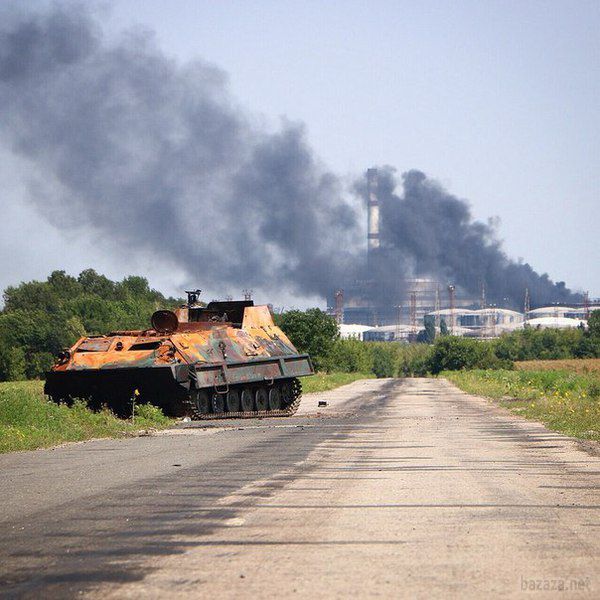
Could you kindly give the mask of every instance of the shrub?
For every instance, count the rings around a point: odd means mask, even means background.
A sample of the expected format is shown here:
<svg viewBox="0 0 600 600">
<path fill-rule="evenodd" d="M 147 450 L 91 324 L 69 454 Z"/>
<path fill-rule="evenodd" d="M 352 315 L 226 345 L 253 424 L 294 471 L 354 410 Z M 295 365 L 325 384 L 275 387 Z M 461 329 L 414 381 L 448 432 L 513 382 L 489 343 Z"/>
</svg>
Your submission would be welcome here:
<svg viewBox="0 0 600 600">
<path fill-rule="evenodd" d="M 299 351 L 309 353 L 317 369 L 327 368 L 327 362 L 333 350 L 335 342 L 339 335 L 337 324 L 334 319 L 318 308 L 313 308 L 305 311 L 295 310 L 288 311 L 276 316 L 276 322 L 286 334 Z"/>
<path fill-rule="evenodd" d="M 353 339 L 342 340 L 338 339 L 334 344 L 331 351 L 324 362 L 323 366 L 328 372 L 337 371 L 349 373 L 356 372 L 368 373 L 372 371 L 373 367 L 373 353 L 370 344 Z"/>
<path fill-rule="evenodd" d="M 165 416 L 160 408 L 148 403 L 143 404 L 135 404 L 135 416 L 138 425 L 148 424 L 149 426 L 166 425 L 170 422 L 169 418 Z"/>
<path fill-rule="evenodd" d="M 26 378 L 26 366 L 27 368 L 25 352 L 22 347 L 16 346 L 8 347 L 3 344 L 0 348 L 0 379 L 7 381 L 18 381 Z"/>
<path fill-rule="evenodd" d="M 597 400 L 600 396 L 600 382 L 592 382 L 589 386 L 588 391 L 589 397 L 595 400 Z"/>
<path fill-rule="evenodd" d="M 429 362 L 432 351 L 432 346 L 421 344 L 403 344 L 388 342 L 363 342 L 353 339 L 343 340 L 336 340 L 331 351 L 321 365 L 327 372 L 343 372 L 350 373 L 355 372 L 372 373 L 379 377 L 410 376 L 423 376 L 429 372 Z"/>
<path fill-rule="evenodd" d="M 396 369 L 396 376 L 403 377 L 418 377 L 427 375 L 430 370 L 431 359 L 433 352 L 433 347 L 425 344 L 406 344 L 408 345 L 399 346 L 397 354 Z"/>
<path fill-rule="evenodd" d="M 515 361 L 547 359 L 561 359 L 574 357 L 580 355 L 593 356 L 595 351 L 594 344 L 590 336 L 580 329 L 533 329 L 527 326 L 525 329 L 502 335 L 499 339 L 494 342 L 496 355 L 500 358 Z"/>
<path fill-rule="evenodd" d="M 395 354 L 393 346 L 380 344 L 374 347 L 373 350 L 373 372 L 378 378 L 391 377 L 396 376 L 395 361 Z"/>
<path fill-rule="evenodd" d="M 480 369 L 487 369 L 510 368 L 513 364 L 507 360 L 500 360 L 494 352 L 494 345 L 488 342 L 452 336 L 444 336 L 436 340 L 430 362 L 430 371 L 435 374 L 445 370 Z"/>
</svg>

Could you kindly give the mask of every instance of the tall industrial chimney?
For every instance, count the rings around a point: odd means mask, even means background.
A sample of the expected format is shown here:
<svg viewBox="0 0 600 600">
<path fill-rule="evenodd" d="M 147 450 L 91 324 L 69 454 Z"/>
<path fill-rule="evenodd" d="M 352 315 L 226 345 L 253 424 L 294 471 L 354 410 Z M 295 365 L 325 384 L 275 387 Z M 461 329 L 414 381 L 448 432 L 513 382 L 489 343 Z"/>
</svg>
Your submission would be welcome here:
<svg viewBox="0 0 600 600">
<path fill-rule="evenodd" d="M 371 168 L 367 170 L 367 191 L 368 213 L 368 254 L 380 248 L 379 229 L 379 213 L 378 190 L 378 173 L 376 168 Z"/>
</svg>

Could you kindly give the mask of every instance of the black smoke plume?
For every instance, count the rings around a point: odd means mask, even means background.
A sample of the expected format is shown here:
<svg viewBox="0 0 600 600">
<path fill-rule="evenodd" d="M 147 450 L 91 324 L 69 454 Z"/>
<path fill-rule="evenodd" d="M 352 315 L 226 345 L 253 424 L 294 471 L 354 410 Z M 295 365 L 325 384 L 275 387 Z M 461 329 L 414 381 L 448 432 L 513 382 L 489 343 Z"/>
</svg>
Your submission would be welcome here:
<svg viewBox="0 0 600 600">
<path fill-rule="evenodd" d="M 354 262 L 351 247 L 360 243 L 354 209 L 343 200 L 339 179 L 321 166 L 304 140 L 303 126 L 285 123 L 273 134 L 252 125 L 251 117 L 238 108 L 228 94 L 225 74 L 214 66 L 198 61 L 182 65 L 164 56 L 147 33 L 126 33 L 113 43 L 106 39 L 93 12 L 84 4 L 57 4 L 46 12 L 23 12 L 16 2 L 0 19 L 0 135 L 13 151 L 31 160 L 36 176 L 31 186 L 31 199 L 52 223 L 62 228 L 89 228 L 101 232 L 106 243 L 101 251 L 148 253 L 188 270 L 191 285 L 200 283 L 213 289 L 248 286 L 293 289 L 306 295 L 325 294 L 337 274 L 349 270 Z"/>
<path fill-rule="evenodd" d="M 581 295 L 572 293 L 563 282 L 553 283 L 546 274 L 539 275 L 528 263 L 515 262 L 507 257 L 492 223 L 484 223 L 474 220 L 467 202 L 452 195 L 420 171 L 412 170 L 402 175 L 401 193 L 396 193 L 397 184 L 394 169 L 388 167 L 379 170 L 379 197 L 381 208 L 381 220 L 382 256 L 392 253 L 394 265 L 410 276 L 436 278 L 442 283 L 451 283 L 459 286 L 474 298 L 480 297 L 481 284 L 485 284 L 487 300 L 498 305 L 522 309 L 525 289 L 529 290 L 532 306 L 553 303 L 577 303 L 582 301 Z"/>
<path fill-rule="evenodd" d="M 361 280 L 371 303 L 399 302 L 402 277 L 433 276 L 456 284 L 477 297 L 480 283 L 485 280 L 490 298 L 520 306 L 525 288 L 529 287 L 533 304 L 577 299 L 564 286 L 534 272 L 530 266 L 508 260 L 490 226 L 473 221 L 466 203 L 452 196 L 416 170 L 404 175 L 402 195 L 395 195 L 395 177 L 390 169 L 381 170 L 382 251 L 367 265 L 364 236 L 353 201 L 345 199 L 340 179 L 321 165 L 306 142 L 302 126 L 285 122 L 274 134 L 263 129 L 229 97 L 225 74 L 218 68 L 200 61 L 181 64 L 159 51 L 149 33 L 129 32 L 112 41 L 101 30 L 99 18 L 87 4 L 60 3 L 35 11 L 22 8 L 22 3 L 3 3 L 0 9 L 0 142 L 31 164 L 30 199 L 44 216 L 59 228 L 98 232 L 104 242 L 98 252 L 131 253 L 161 259 L 187 271 L 190 285 L 200 284 L 216 291 L 249 286 L 275 291 L 284 288 L 305 296 L 329 296 L 336 286 L 351 287 Z"/>
</svg>

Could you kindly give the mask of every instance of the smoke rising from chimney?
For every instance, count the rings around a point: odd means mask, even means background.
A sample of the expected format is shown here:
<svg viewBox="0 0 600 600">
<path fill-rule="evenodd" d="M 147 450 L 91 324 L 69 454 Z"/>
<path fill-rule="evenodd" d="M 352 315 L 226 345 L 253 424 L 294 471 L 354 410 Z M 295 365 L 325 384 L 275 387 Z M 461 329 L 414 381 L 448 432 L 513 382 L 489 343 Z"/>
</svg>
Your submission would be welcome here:
<svg viewBox="0 0 600 600">
<path fill-rule="evenodd" d="M 29 199 L 49 221 L 61 229 L 100 232 L 106 243 L 98 252 L 127 253 L 159 257 L 187 271 L 189 285 L 200 283 L 215 290 L 249 287 L 274 291 L 284 288 L 303 296 L 328 294 L 357 280 L 373 280 L 372 295 L 393 302 L 401 278 L 412 274 L 443 277 L 476 294 L 483 279 L 492 298 L 508 297 L 518 306 L 528 286 L 533 304 L 574 298 L 562 283 L 555 284 L 529 267 L 507 259 L 491 226 L 473 221 L 466 203 L 452 196 L 417 170 L 403 176 L 403 195 L 395 195 L 395 175 L 389 167 L 378 171 L 378 238 L 371 245 L 379 258 L 367 267 L 362 221 L 366 192 L 364 178 L 358 186 L 360 199 L 345 196 L 341 180 L 321 164 L 307 144 L 303 126 L 285 121 L 275 133 L 264 131 L 229 97 L 226 74 L 215 66 L 199 61 L 181 64 L 163 54 L 148 33 L 127 32 L 114 42 L 106 39 L 94 13 L 86 4 L 54 4 L 50 9 L 28 10 L 16 3 L 3 5 L 0 26 L 0 141 L 33 165 Z"/>
<path fill-rule="evenodd" d="M 503 250 L 492 221 L 486 224 L 473 219 L 468 203 L 450 194 L 420 171 L 412 170 L 402 175 L 401 194 L 396 193 L 397 182 L 394 168 L 386 167 L 379 170 L 379 201 L 381 209 L 381 240 L 383 253 L 393 251 L 396 260 L 403 262 L 405 272 L 412 276 L 434 277 L 441 281 L 458 285 L 475 299 L 479 296 L 482 283 L 486 286 L 488 301 L 501 305 L 506 304 L 519 309 L 523 306 L 525 288 L 529 290 L 532 304 L 539 305 L 557 302 L 581 302 L 581 295 L 572 293 L 563 282 L 553 283 L 546 274 L 540 275 L 528 264 L 510 260 Z"/>
</svg>

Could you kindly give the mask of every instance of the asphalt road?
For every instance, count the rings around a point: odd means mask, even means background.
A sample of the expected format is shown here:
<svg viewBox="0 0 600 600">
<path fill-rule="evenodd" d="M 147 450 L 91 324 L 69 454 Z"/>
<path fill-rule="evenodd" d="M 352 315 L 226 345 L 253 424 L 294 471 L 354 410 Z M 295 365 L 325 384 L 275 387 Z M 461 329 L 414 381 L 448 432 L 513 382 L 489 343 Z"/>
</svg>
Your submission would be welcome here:
<svg viewBox="0 0 600 600">
<path fill-rule="evenodd" d="M 523 421 L 479 398 L 467 396 L 441 380 L 365 380 L 325 394 L 307 396 L 296 418 L 249 420 L 198 426 L 193 424 L 155 436 L 74 444 L 55 449 L 0 456 L 0 593 L 2 597 L 58 598 L 273 597 L 505 597 L 600 597 L 600 459 L 593 447 L 585 447 L 538 424 Z M 318 400 L 327 400 L 328 407 L 318 408 Z"/>
</svg>

